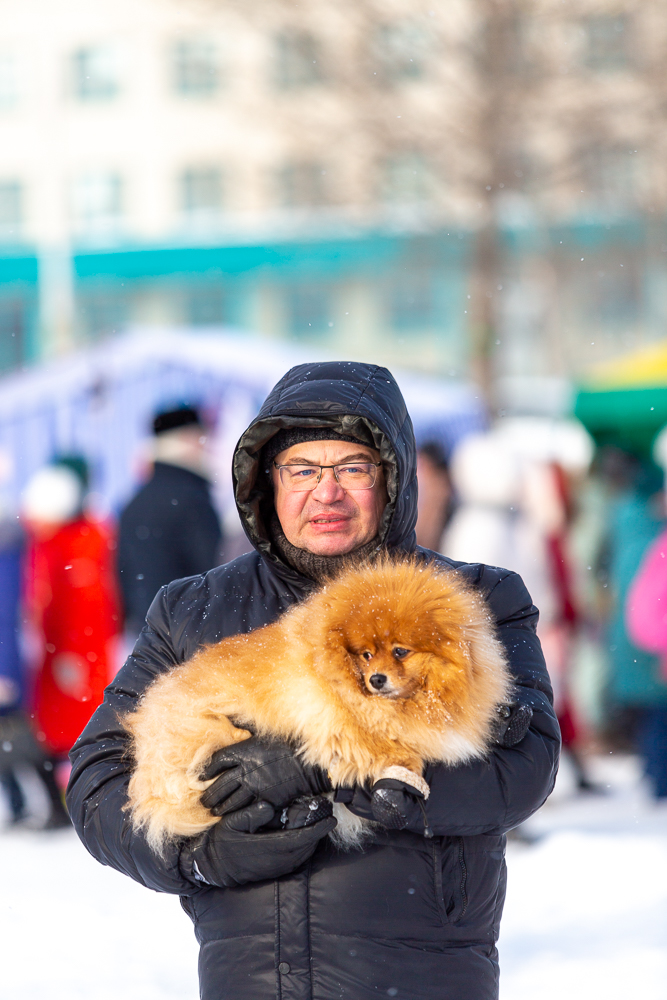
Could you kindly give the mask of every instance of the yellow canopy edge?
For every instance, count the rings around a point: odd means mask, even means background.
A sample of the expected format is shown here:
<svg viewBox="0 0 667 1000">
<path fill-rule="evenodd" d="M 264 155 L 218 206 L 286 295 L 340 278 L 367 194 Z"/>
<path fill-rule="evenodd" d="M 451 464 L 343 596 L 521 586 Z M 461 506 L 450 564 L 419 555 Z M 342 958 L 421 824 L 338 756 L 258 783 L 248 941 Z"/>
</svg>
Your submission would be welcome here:
<svg viewBox="0 0 667 1000">
<path fill-rule="evenodd" d="M 638 350 L 595 366 L 587 378 L 584 387 L 589 390 L 597 391 L 667 386 L 667 339 L 644 346 Z"/>
</svg>

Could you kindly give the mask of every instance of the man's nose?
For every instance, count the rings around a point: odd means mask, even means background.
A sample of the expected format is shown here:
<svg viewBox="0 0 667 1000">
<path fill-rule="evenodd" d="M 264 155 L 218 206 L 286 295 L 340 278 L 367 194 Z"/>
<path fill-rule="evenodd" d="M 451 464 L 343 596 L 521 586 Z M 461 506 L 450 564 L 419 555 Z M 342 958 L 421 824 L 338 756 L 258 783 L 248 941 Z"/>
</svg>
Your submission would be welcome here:
<svg viewBox="0 0 667 1000">
<path fill-rule="evenodd" d="M 315 499 L 323 503 L 330 503 L 339 500 L 344 496 L 345 492 L 335 478 L 333 469 L 327 468 L 322 470 L 322 474 L 319 482 L 312 492 Z"/>
</svg>

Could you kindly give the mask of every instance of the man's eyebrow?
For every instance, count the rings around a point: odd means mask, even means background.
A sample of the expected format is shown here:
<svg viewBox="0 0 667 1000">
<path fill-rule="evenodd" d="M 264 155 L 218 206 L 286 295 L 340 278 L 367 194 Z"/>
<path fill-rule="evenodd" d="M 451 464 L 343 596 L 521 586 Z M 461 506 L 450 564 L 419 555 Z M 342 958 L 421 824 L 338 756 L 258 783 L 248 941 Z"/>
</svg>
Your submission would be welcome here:
<svg viewBox="0 0 667 1000">
<path fill-rule="evenodd" d="M 357 461 L 373 462 L 372 456 L 367 453 L 363 453 L 359 452 L 345 457 L 335 464 L 342 465 Z M 320 467 L 320 463 L 301 457 L 296 456 L 291 458 L 288 462 L 282 463 L 288 465 L 299 465 Z"/>
</svg>

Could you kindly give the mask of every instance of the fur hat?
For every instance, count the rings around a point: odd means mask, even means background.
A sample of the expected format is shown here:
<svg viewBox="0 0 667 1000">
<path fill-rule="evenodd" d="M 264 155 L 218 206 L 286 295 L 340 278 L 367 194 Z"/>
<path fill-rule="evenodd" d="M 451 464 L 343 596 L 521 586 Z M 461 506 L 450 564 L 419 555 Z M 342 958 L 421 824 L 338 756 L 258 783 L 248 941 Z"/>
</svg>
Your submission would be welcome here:
<svg viewBox="0 0 667 1000">
<path fill-rule="evenodd" d="M 282 429 L 263 446 L 262 453 L 262 462 L 267 468 L 279 453 L 295 445 L 312 441 L 323 441 L 327 440 L 346 441 L 356 443 L 362 443 L 358 438 L 338 432 L 334 428 L 324 427 L 294 427 Z"/>
</svg>

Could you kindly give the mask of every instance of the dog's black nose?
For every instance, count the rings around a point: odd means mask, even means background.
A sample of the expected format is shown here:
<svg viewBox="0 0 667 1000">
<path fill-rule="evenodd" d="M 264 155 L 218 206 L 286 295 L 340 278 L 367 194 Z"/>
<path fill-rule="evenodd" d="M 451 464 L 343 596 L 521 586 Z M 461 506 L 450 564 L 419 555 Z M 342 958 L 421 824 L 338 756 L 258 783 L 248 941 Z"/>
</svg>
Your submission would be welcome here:
<svg viewBox="0 0 667 1000">
<path fill-rule="evenodd" d="M 385 685 L 387 681 L 387 676 L 383 674 L 379 673 L 375 673 L 369 677 L 369 681 L 370 685 L 377 690 L 381 690 Z"/>
</svg>

